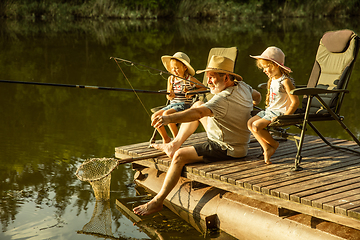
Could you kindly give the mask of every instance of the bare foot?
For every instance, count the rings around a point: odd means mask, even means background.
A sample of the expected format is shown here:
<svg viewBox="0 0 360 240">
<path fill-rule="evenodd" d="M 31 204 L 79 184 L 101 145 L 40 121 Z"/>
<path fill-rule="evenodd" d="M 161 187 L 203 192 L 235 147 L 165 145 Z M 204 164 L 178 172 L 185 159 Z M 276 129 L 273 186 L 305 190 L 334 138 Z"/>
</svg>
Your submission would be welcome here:
<svg viewBox="0 0 360 240">
<path fill-rule="evenodd" d="M 162 210 L 163 206 L 163 204 L 162 203 L 157 201 L 154 199 L 151 200 L 151 201 L 145 204 L 139 206 L 133 209 L 133 212 L 138 215 L 143 216 L 158 212 Z"/>
<path fill-rule="evenodd" d="M 152 144 L 150 145 L 154 148 L 162 151 L 165 152 L 168 157 L 172 158 L 177 150 L 180 148 L 178 147 L 177 147 L 172 143 L 174 142 L 169 142 L 171 143 L 159 144 Z"/>
<path fill-rule="evenodd" d="M 269 164 L 273 164 L 272 163 L 270 160 L 271 156 L 275 153 L 276 150 L 279 146 L 279 141 L 278 143 L 277 141 L 275 146 L 270 146 L 269 144 L 269 148 L 264 150 L 264 159 L 265 163 L 269 165 Z"/>
</svg>

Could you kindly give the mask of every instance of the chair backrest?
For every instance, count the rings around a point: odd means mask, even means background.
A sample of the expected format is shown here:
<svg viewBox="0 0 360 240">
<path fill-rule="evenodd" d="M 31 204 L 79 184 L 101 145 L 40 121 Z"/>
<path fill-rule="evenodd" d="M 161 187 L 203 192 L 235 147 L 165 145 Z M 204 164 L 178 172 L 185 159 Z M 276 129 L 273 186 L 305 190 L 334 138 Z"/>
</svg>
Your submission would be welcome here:
<svg viewBox="0 0 360 240">
<path fill-rule="evenodd" d="M 237 47 L 231 47 L 227 48 L 212 48 L 209 53 L 207 62 L 206 67 L 210 60 L 213 55 L 222 56 L 226 57 L 232 60 L 236 63 L 238 51 Z M 213 94 L 208 93 L 205 98 L 201 98 L 201 100 L 205 102 L 211 99 L 213 95 Z M 207 85 L 207 78 L 205 73 L 204 72 L 203 83 L 206 87 Z"/>
<path fill-rule="evenodd" d="M 316 55 L 316 59 L 311 73 L 307 87 L 312 87 L 330 89 L 346 89 L 349 81 L 359 48 L 359 38 L 352 30 L 340 30 L 336 31 L 326 32 L 320 41 L 319 47 Z M 344 97 L 344 93 L 338 94 L 322 94 L 321 97 L 331 107 L 334 112 L 338 114 Z M 318 100 L 313 98 L 311 105 L 310 113 L 322 113 L 326 112 Z M 304 97 L 303 106 L 306 104 L 306 97 Z"/>
</svg>

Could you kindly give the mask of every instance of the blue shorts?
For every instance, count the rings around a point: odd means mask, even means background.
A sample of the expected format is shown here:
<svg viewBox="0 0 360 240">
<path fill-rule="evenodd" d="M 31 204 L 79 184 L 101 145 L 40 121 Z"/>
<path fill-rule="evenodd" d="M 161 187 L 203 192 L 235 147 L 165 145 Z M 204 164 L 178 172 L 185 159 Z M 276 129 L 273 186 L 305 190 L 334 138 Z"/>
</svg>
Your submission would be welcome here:
<svg viewBox="0 0 360 240">
<path fill-rule="evenodd" d="M 163 108 L 161 109 L 165 111 L 165 110 L 174 109 L 176 112 L 183 111 L 191 107 L 191 105 L 189 104 L 185 104 L 185 102 L 177 102 L 179 103 L 174 103 L 170 104 Z"/>
<path fill-rule="evenodd" d="M 271 110 L 267 108 L 267 109 L 264 110 L 259 112 L 257 115 L 258 116 L 261 118 L 265 119 L 266 120 L 270 121 L 273 119 L 271 118 L 277 117 L 283 115 L 281 112 L 277 111 Z"/>
</svg>

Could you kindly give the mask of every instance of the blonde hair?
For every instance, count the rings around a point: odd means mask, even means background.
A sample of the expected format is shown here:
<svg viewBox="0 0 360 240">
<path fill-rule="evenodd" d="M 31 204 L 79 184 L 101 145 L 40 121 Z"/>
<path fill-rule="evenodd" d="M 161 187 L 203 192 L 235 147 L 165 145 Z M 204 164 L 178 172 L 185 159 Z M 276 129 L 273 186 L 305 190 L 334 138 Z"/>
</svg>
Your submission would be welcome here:
<svg viewBox="0 0 360 240">
<path fill-rule="evenodd" d="M 273 68 L 278 67 L 281 73 L 291 80 L 293 83 L 293 79 L 290 76 L 290 72 L 281 67 L 272 61 L 263 59 L 257 59 L 256 62 L 256 64 L 259 69 L 263 69 L 263 66 L 267 64 L 269 67 L 273 69 Z M 270 87 L 272 79 L 273 78 L 269 78 L 268 82 L 267 83 L 267 92 L 265 102 L 265 103 L 267 107 L 269 103 Z"/>
</svg>

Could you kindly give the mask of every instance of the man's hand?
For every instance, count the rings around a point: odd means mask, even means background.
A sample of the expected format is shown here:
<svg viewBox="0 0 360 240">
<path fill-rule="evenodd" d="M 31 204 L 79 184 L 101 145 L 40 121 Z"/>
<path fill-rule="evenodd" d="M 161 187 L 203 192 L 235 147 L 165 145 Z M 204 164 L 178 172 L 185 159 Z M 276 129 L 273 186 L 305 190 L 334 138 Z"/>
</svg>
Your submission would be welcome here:
<svg viewBox="0 0 360 240">
<path fill-rule="evenodd" d="M 163 116 L 159 115 L 157 116 L 152 119 L 151 126 L 153 126 L 155 128 L 159 128 L 170 123 L 168 120 L 168 116 Z"/>
</svg>

